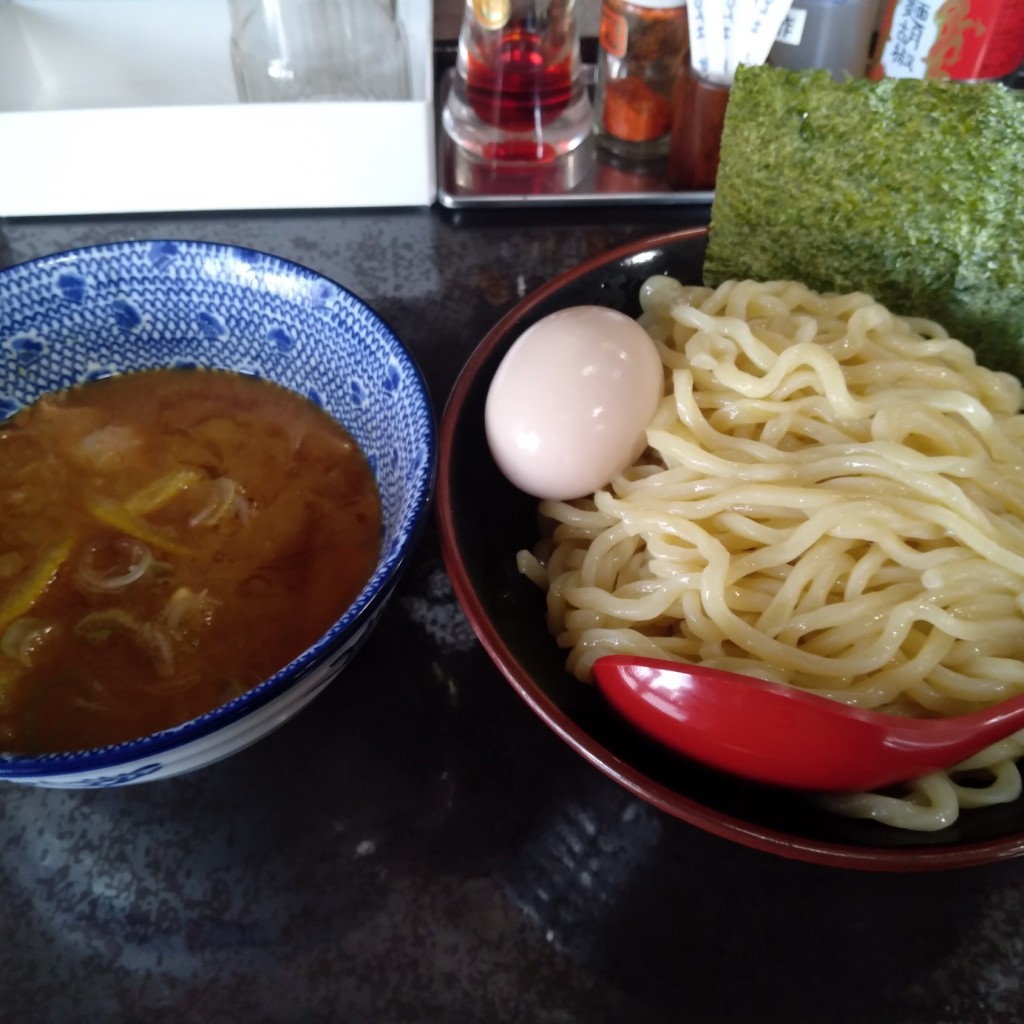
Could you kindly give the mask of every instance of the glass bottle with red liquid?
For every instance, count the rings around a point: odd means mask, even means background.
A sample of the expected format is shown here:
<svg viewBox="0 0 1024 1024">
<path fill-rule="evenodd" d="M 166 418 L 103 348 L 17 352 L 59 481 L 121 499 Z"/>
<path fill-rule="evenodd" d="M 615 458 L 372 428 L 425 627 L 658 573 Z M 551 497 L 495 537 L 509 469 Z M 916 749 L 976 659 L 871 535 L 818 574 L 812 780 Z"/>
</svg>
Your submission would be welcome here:
<svg viewBox="0 0 1024 1024">
<path fill-rule="evenodd" d="M 574 151 L 588 138 L 592 127 L 592 109 L 583 78 L 574 0 L 467 0 L 461 28 L 457 63 L 442 117 L 443 128 L 456 144 L 471 156 L 490 163 L 521 165 L 549 163 Z"/>
</svg>

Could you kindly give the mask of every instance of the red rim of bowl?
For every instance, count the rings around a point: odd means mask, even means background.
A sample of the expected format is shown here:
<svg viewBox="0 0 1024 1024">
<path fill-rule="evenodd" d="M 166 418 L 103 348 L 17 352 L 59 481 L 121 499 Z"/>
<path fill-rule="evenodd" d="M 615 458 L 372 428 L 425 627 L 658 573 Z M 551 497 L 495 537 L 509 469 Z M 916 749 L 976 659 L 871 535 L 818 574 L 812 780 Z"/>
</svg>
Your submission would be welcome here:
<svg viewBox="0 0 1024 1024">
<path fill-rule="evenodd" d="M 443 558 L 458 599 L 474 631 L 493 662 L 525 702 L 559 737 L 597 768 L 638 797 L 669 814 L 706 831 L 754 849 L 810 863 L 872 871 L 924 871 L 973 867 L 1024 855 L 1024 834 L 946 847 L 874 848 L 816 840 L 753 824 L 709 808 L 665 786 L 629 765 L 576 724 L 538 687 L 490 621 L 477 594 L 460 553 L 449 499 L 451 458 L 456 426 L 470 389 L 487 358 L 519 320 L 540 303 L 576 278 L 626 257 L 682 241 L 706 237 L 708 229 L 701 226 L 664 233 L 628 243 L 591 258 L 548 281 L 511 308 L 482 339 L 462 369 L 445 406 L 440 429 L 438 482 L 436 503 Z"/>
</svg>

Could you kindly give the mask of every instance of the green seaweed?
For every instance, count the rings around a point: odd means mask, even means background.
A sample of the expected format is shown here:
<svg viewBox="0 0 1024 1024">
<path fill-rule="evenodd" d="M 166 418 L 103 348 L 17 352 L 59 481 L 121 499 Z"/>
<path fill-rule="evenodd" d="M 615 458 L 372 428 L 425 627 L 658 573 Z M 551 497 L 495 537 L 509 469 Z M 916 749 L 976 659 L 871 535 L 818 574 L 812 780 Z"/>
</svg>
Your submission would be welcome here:
<svg viewBox="0 0 1024 1024">
<path fill-rule="evenodd" d="M 1001 84 L 902 79 L 833 81 L 827 72 L 741 67 L 736 77 L 726 115 L 704 276 L 711 287 L 731 278 L 800 280 L 819 291 L 866 291 L 898 314 L 930 318 L 976 349 L 980 363 L 1024 375 L 1024 97 Z"/>
</svg>

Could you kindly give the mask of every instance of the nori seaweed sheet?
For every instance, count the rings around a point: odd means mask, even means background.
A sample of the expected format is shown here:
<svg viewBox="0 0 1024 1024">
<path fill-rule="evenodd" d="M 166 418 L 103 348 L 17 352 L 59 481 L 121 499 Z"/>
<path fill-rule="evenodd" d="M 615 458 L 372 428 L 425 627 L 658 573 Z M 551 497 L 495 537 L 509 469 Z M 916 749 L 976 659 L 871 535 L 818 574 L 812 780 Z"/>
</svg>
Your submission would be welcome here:
<svg viewBox="0 0 1024 1024">
<path fill-rule="evenodd" d="M 930 318 L 975 349 L 982 364 L 1024 375 L 1024 96 L 1000 84 L 901 79 L 833 81 L 827 72 L 742 67 L 735 78 L 726 115 L 705 267 L 705 283 L 714 286 L 730 278 L 798 280 L 819 291 L 865 291 L 898 314 Z"/>
</svg>

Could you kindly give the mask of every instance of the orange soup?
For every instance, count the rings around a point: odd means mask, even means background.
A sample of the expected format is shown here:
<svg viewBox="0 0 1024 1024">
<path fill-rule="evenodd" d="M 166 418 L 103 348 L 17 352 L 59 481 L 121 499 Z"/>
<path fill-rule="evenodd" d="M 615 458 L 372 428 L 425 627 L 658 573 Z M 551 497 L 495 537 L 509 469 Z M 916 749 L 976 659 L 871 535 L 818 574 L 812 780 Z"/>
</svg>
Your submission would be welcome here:
<svg viewBox="0 0 1024 1024">
<path fill-rule="evenodd" d="M 187 721 L 256 685 L 305 650 L 344 612 L 373 573 L 381 547 L 381 510 L 376 483 L 363 453 L 342 426 L 306 399 L 273 383 L 233 373 L 203 370 L 154 370 L 109 377 L 44 397 L 0 426 L 0 750 L 31 753 L 73 750 L 127 740 Z"/>
</svg>

